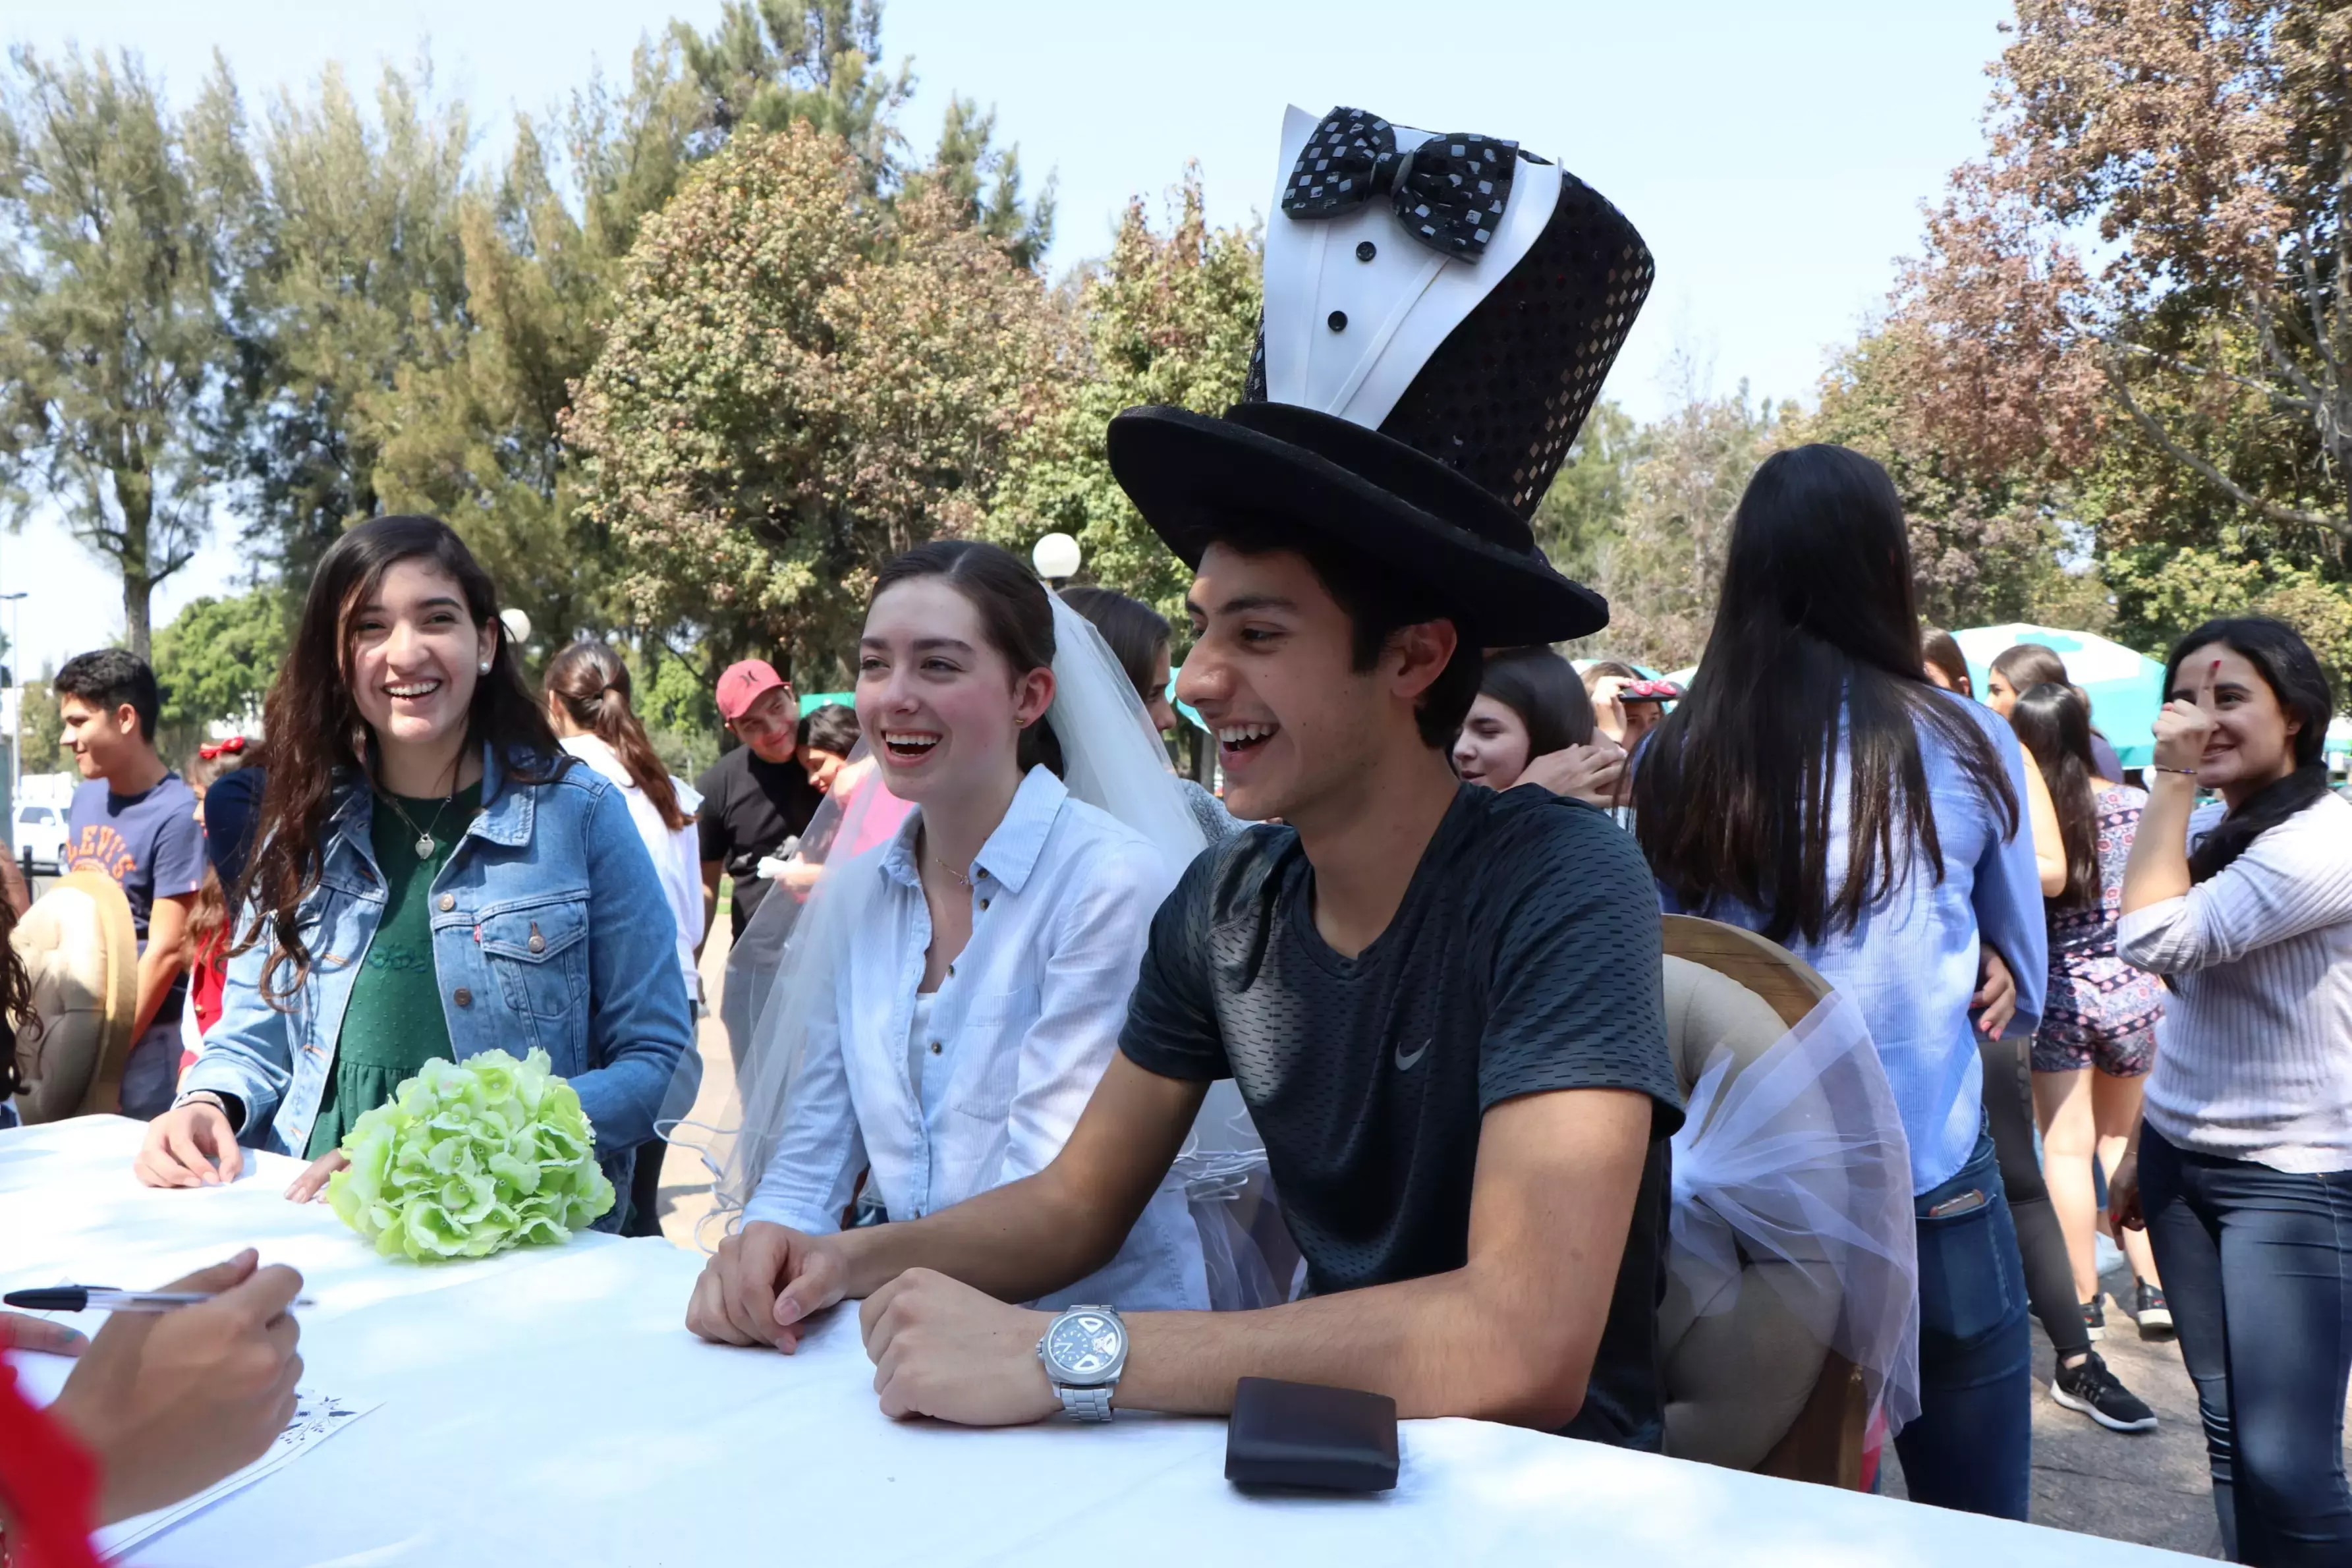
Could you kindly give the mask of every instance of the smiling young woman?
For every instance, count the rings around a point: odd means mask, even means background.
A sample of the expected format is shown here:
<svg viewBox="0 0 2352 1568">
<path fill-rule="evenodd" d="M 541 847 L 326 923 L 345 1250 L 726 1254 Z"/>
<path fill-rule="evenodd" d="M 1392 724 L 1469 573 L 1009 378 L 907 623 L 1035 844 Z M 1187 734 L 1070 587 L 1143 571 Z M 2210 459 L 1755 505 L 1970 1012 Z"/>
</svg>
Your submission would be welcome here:
<svg viewBox="0 0 2352 1568">
<path fill-rule="evenodd" d="M 2303 638 L 2278 621 L 2246 618 L 2207 622 L 2177 643 L 2166 668 L 2167 703 L 2155 724 L 2154 781 L 2125 870 L 2116 949 L 2126 963 L 2163 976 L 2169 988 L 2136 1143 L 2110 1179 L 2110 1205 L 2120 1226 L 2145 1225 L 2166 1286 L 2185 1363 L 2197 1386 L 2227 1557 L 2250 1563 L 2343 1562 L 2352 1555 L 2352 1498 L 2339 1458 L 2347 1382 L 2352 1374 L 2352 805 L 2327 791 L 2322 743 L 2335 707 L 2326 675 Z M 2226 808 L 2216 824 L 2191 820 L 2199 787 L 2218 792 Z"/>
<path fill-rule="evenodd" d="M 673 1072 L 694 1045 L 671 916 L 620 790 L 562 752 L 498 625 L 496 587 L 455 532 L 436 518 L 389 516 L 352 528 L 322 557 L 265 713 L 273 752 L 247 883 L 252 902 L 232 945 L 223 1011 L 170 1111 L 153 1121 L 135 1169 L 147 1184 L 186 1188 L 231 1179 L 242 1166 L 239 1142 L 314 1161 L 288 1195 L 307 1200 L 339 1165 L 341 1135 L 432 1058 L 543 1047 L 578 1091 L 608 1175 L 623 1192 Z"/>
<path fill-rule="evenodd" d="M 916 807 L 894 835 L 870 851 L 829 863 L 794 941 L 805 966 L 776 987 L 793 999 L 762 1017 L 754 1080 L 743 1089 L 746 1140 L 721 1190 L 745 1194 L 743 1231 L 722 1243 L 689 1304 L 688 1327 L 714 1341 L 793 1344 L 797 1335 L 772 1316 L 785 1262 L 841 1226 L 860 1189 L 895 1222 L 908 1222 L 1039 1171 L 1056 1156 L 1112 1057 L 1153 913 L 1200 842 L 1138 700 L 1107 649 L 1066 647 L 1088 627 L 1008 553 L 990 544 L 942 540 L 901 555 L 880 573 L 858 647 L 857 718 L 890 795 Z M 1055 1299 L 1198 1308 L 1209 1300 L 1202 1247 L 1180 1180 L 1161 1183 L 1115 1258 Z M 1159 809 L 1152 823 L 1134 823 L 1074 796 L 1060 776 L 1066 739 L 1092 779 L 1111 745 Z M 1082 679 L 1101 717 L 1076 728 Z M 1072 655 L 1100 655 L 1062 685 Z"/>
</svg>

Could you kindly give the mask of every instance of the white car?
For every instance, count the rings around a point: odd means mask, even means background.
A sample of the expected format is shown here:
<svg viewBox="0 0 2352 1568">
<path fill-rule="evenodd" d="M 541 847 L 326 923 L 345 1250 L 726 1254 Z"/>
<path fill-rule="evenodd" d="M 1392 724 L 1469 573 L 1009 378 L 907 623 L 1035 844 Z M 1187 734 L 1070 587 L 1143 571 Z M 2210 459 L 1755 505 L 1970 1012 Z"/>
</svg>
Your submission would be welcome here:
<svg viewBox="0 0 2352 1568">
<path fill-rule="evenodd" d="M 44 804 L 19 804 L 14 809 L 12 839 L 19 863 L 36 870 L 57 872 L 61 870 L 60 859 L 68 836 L 66 808 Z"/>
</svg>

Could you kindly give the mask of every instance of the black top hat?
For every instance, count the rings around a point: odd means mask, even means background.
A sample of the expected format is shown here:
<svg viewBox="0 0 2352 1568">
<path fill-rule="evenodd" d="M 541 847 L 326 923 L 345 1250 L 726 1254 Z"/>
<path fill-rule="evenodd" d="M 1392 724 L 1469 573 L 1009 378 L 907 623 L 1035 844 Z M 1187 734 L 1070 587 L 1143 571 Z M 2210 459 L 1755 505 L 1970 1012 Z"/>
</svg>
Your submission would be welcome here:
<svg viewBox="0 0 2352 1568">
<path fill-rule="evenodd" d="M 1653 283 L 1654 262 L 1637 230 L 1601 195 L 1549 162 L 1488 137 L 1418 132 L 1343 107 L 1318 122 L 1294 108 L 1285 124 L 1282 208 L 1266 235 L 1265 310 L 1244 401 L 1218 418 L 1162 405 L 1129 409 L 1111 420 L 1107 445 L 1112 471 L 1149 523 L 1192 566 L 1222 523 L 1246 517 L 1312 527 L 1427 584 L 1476 641 L 1489 647 L 1584 637 L 1608 624 L 1605 601 L 1551 568 L 1527 523 L 1581 426 Z"/>
</svg>

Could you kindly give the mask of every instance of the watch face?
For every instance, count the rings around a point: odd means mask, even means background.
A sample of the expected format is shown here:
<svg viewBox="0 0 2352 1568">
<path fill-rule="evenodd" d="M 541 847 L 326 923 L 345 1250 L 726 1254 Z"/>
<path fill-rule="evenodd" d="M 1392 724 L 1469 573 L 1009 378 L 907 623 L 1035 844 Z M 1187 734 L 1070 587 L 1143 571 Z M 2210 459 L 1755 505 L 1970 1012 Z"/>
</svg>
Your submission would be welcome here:
<svg viewBox="0 0 2352 1568">
<path fill-rule="evenodd" d="M 1097 1312 L 1077 1310 L 1055 1320 L 1049 1331 L 1045 1349 L 1055 1368 L 1069 1380 L 1081 1382 L 1109 1373 L 1124 1348 L 1124 1328 L 1109 1316 Z"/>
</svg>

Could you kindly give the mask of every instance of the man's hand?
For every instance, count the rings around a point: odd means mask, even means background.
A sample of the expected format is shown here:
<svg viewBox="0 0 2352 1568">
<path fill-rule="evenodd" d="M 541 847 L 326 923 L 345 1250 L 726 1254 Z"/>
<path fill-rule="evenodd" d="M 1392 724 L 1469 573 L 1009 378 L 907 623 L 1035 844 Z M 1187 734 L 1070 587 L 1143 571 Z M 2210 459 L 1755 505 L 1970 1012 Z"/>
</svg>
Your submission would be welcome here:
<svg viewBox="0 0 2352 1568">
<path fill-rule="evenodd" d="M 795 1351 L 812 1315 L 842 1300 L 850 1278 L 839 1235 L 812 1236 L 775 1224 L 755 1221 L 723 1240 L 699 1279 L 690 1300 L 686 1326 L 696 1334 L 717 1342 L 739 1345 L 771 1344 L 788 1353 Z"/>
<path fill-rule="evenodd" d="M 102 1473 L 101 1520 L 109 1523 L 184 1499 L 259 1458 L 293 1416 L 303 1363 L 296 1349 L 300 1330 L 287 1310 L 301 1289 L 301 1276 L 285 1266 L 258 1269 L 252 1250 L 174 1282 L 167 1289 L 215 1292 L 215 1300 L 163 1313 L 117 1313 L 109 1318 L 68 1378 L 53 1408 L 99 1459 Z"/>
<path fill-rule="evenodd" d="M 1980 946 L 1979 984 L 1969 1005 L 1979 1011 L 1978 1028 L 1989 1038 L 1999 1038 L 2015 1016 L 2017 1005 L 2017 986 L 2013 976 L 2000 954 L 1988 945 Z"/>
<path fill-rule="evenodd" d="M 1607 810 L 1615 805 L 1622 786 L 1627 753 L 1608 737 L 1597 735 L 1592 743 L 1572 746 L 1532 758 L 1512 788 L 1534 784 L 1563 796 L 1578 799 Z"/>
<path fill-rule="evenodd" d="M 194 1100 L 151 1121 L 133 1170 L 139 1180 L 148 1186 L 186 1188 L 233 1182 L 242 1171 L 242 1153 L 227 1118 L 218 1106 L 204 1100 Z"/>
<path fill-rule="evenodd" d="M 860 1313 L 866 1348 L 877 1369 L 874 1383 L 883 1414 L 893 1417 L 929 1416 L 966 1426 L 987 1426 L 1026 1424 L 1050 1415 L 1061 1408 L 1035 1351 L 1054 1314 L 1009 1305 L 941 1274 L 920 1268 L 906 1271 L 866 1300 Z"/>
</svg>

